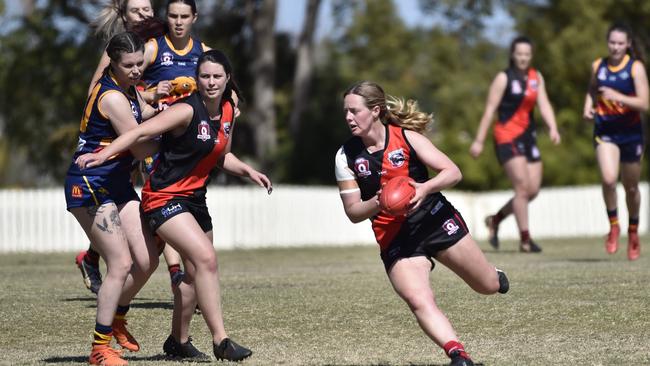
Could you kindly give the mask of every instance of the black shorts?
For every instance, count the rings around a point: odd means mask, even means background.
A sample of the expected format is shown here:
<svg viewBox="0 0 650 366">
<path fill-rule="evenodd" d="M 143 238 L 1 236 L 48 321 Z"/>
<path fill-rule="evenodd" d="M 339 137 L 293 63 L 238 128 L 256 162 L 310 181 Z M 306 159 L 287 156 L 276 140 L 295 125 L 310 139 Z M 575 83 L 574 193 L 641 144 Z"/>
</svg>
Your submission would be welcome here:
<svg viewBox="0 0 650 366">
<path fill-rule="evenodd" d="M 610 143 L 614 144 L 619 148 L 620 154 L 619 161 L 623 163 L 635 163 L 640 161 L 642 157 L 644 149 L 643 137 L 632 135 L 632 137 L 626 136 L 623 138 L 618 138 L 610 136 L 603 135 L 599 136 L 594 136 L 594 147 L 596 147 L 602 143 Z"/>
<path fill-rule="evenodd" d="M 415 212 L 416 217 L 410 217 L 407 223 L 403 226 L 390 244 L 380 255 L 387 272 L 398 259 L 420 256 L 425 256 L 430 260 L 433 268 L 434 264 L 432 259 L 441 251 L 454 245 L 469 233 L 466 223 L 459 212 L 445 199 L 437 203 L 432 210 Z"/>
<path fill-rule="evenodd" d="M 211 231 L 213 227 L 205 200 L 195 200 L 179 197 L 169 201 L 163 206 L 143 213 L 152 231 L 156 232 L 159 227 L 168 220 L 177 215 L 184 212 L 191 213 L 204 232 Z"/>
<path fill-rule="evenodd" d="M 495 148 L 498 161 L 502 165 L 512 158 L 518 156 L 525 156 L 528 162 L 536 162 L 541 160 L 541 155 L 536 143 L 536 135 L 532 132 L 525 132 L 525 133 L 513 140 L 512 142 L 499 144 L 495 144 Z"/>
</svg>

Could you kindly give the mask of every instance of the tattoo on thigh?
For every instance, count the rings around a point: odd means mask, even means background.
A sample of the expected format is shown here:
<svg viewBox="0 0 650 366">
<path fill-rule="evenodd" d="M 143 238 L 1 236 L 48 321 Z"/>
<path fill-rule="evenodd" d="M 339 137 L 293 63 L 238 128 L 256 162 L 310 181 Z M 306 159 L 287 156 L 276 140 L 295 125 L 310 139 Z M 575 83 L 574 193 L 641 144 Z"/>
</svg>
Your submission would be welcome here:
<svg viewBox="0 0 650 366">
<path fill-rule="evenodd" d="M 104 210 L 104 206 L 100 205 L 96 206 L 92 206 L 88 207 L 87 212 L 89 216 L 93 217 L 103 212 Z"/>
<path fill-rule="evenodd" d="M 113 225 L 113 227 L 120 227 L 121 225 L 121 223 L 118 211 L 114 210 L 110 213 L 110 219 Z"/>
<path fill-rule="evenodd" d="M 102 224 L 98 223 L 95 225 L 102 231 L 107 232 L 110 234 L 114 233 L 109 229 L 108 222 L 106 218 L 103 218 L 103 222 Z"/>
</svg>

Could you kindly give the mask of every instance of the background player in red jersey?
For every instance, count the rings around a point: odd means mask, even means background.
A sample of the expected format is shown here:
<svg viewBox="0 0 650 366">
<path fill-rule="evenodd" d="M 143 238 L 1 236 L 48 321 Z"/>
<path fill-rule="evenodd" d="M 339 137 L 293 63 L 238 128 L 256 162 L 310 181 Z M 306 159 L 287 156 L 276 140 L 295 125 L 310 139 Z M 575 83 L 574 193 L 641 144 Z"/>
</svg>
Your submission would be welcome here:
<svg viewBox="0 0 650 366">
<path fill-rule="evenodd" d="M 606 251 L 611 254 L 617 252 L 620 229 L 618 221 L 616 188 L 620 171 L 621 180 L 624 186 L 629 217 L 628 236 L 628 259 L 635 260 L 640 256 L 640 243 L 637 229 L 639 220 L 640 192 L 638 188 L 641 172 L 640 162 L 643 152 L 643 132 L 641 122 L 641 112 L 647 112 L 649 105 L 648 81 L 646 71 L 633 46 L 633 38 L 631 30 L 626 26 L 617 24 L 611 27 L 607 34 L 608 57 L 600 58 L 593 62 L 589 89 L 586 95 L 583 115 L 585 119 L 594 121 L 594 145 L 601 174 L 603 195 L 610 224 L 610 230 L 605 243 Z"/>
<path fill-rule="evenodd" d="M 241 161 L 230 151 L 231 139 L 234 127 L 234 103 L 229 97 L 237 90 L 230 63 L 224 54 L 215 49 L 202 54 L 198 61 L 196 73 L 197 77 L 198 92 L 176 103 L 155 117 L 143 123 L 129 133 L 123 135 L 99 153 L 80 156 L 76 163 L 83 169 L 102 164 L 107 158 L 139 142 L 150 140 L 162 135 L 160 150 L 160 162 L 151 174 L 142 191 L 143 200 L 142 207 L 150 225 L 157 234 L 181 253 L 186 265 L 186 277 L 180 287 L 187 291 L 194 291 L 206 323 L 212 334 L 213 352 L 217 358 L 236 361 L 249 357 L 253 352 L 229 339 L 224 327 L 221 305 L 217 260 L 212 241 L 212 224 L 205 200 L 206 188 L 209 182 L 209 173 L 216 166 L 231 174 L 248 177 L 257 184 L 271 192 L 271 181 L 264 175 Z"/>
<path fill-rule="evenodd" d="M 373 82 L 361 82 L 344 92 L 344 107 L 346 122 L 353 136 L 338 151 L 336 157 L 336 176 L 345 212 L 353 223 L 370 219 L 380 249 L 381 257 L 390 281 L 395 291 L 409 306 L 426 335 L 442 348 L 452 360 L 451 365 L 473 365 L 449 321 L 437 306 L 429 280 L 429 275 L 434 266 L 433 257 L 452 270 L 477 292 L 484 294 L 505 293 L 509 287 L 507 277 L 488 262 L 483 253 L 469 234 L 467 227 L 459 212 L 439 192 L 455 185 L 462 177 L 459 168 L 420 133 L 432 120 L 431 116 L 419 111 L 415 102 L 392 99 L 387 102 L 383 89 Z M 408 176 L 414 179 L 415 195 L 411 201 L 412 206 L 408 215 L 394 216 L 380 209 L 378 193 L 382 184 L 397 176 Z M 434 178 L 428 178 L 428 168 L 438 172 Z"/>
<path fill-rule="evenodd" d="M 512 41 L 510 49 L 510 66 L 504 71 L 499 72 L 490 86 L 485 109 L 479 125 L 476 137 L 470 148 L 470 154 L 477 159 L 483 150 L 485 140 L 495 112 L 498 112 L 498 119 L 494 129 L 494 135 L 497 157 L 513 186 L 514 195 L 496 214 L 485 218 L 489 231 L 489 242 L 497 250 L 499 246 L 498 228 L 501 221 L 513 212 L 520 232 L 520 252 L 540 252 L 541 248 L 532 240 L 529 231 L 528 205 L 538 194 L 542 180 L 542 165 L 541 156 L 536 144 L 536 126 L 533 119 L 533 110 L 536 102 L 539 107 L 541 115 L 549 129 L 549 137 L 554 144 L 560 144 L 560 135 L 557 129 L 554 113 L 546 92 L 545 83 L 540 72 L 531 67 L 532 55 L 532 43 L 527 37 L 517 37 Z"/>
</svg>

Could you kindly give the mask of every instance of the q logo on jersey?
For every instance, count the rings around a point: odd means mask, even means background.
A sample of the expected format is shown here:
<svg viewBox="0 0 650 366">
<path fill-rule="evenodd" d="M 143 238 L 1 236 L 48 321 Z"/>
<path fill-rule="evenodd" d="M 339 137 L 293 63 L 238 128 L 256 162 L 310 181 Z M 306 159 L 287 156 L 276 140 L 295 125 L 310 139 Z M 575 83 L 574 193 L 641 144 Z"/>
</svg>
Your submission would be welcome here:
<svg viewBox="0 0 650 366">
<path fill-rule="evenodd" d="M 211 138 L 209 124 L 205 121 L 201 121 L 198 126 L 198 132 L 197 139 L 199 139 L 205 142 L 206 141 Z"/>
<path fill-rule="evenodd" d="M 173 58 L 174 58 L 172 53 L 165 51 L 161 56 L 161 65 L 165 66 L 169 66 L 173 65 Z"/>
<path fill-rule="evenodd" d="M 454 234 L 459 230 L 459 226 L 455 223 L 454 219 L 450 219 L 446 220 L 442 226 L 442 227 L 446 232 L 448 236 L 450 236 Z"/>
<path fill-rule="evenodd" d="M 359 158 L 355 160 L 354 169 L 358 177 L 365 177 L 363 178 L 370 176 L 372 173 L 369 166 L 369 161 L 363 158 Z"/>
<path fill-rule="evenodd" d="M 405 163 L 406 159 L 404 152 L 402 148 L 399 148 L 388 153 L 388 159 L 392 166 L 396 168 L 400 167 Z"/>
</svg>

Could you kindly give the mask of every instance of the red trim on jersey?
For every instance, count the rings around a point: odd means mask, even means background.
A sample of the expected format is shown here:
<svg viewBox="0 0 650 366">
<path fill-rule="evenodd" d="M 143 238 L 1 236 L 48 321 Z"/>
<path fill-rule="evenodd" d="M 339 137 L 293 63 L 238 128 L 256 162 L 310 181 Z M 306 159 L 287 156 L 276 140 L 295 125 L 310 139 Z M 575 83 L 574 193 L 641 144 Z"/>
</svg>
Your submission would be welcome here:
<svg viewBox="0 0 650 366">
<path fill-rule="evenodd" d="M 537 73 L 535 69 L 529 67 L 525 93 L 521 103 L 511 118 L 504 123 L 498 122 L 494 127 L 494 136 L 497 144 L 509 143 L 521 135 L 530 125 L 530 113 L 534 107 L 538 96 L 537 88 L 539 81 Z M 512 86 L 507 85 L 508 88 Z"/>
<path fill-rule="evenodd" d="M 385 146 L 382 161 L 382 174 L 380 180 L 381 187 L 391 179 L 398 176 L 409 176 L 410 148 L 404 135 L 404 130 L 400 127 L 389 124 L 387 129 L 388 137 L 388 144 Z M 381 251 L 385 250 L 398 233 L 406 216 L 393 216 L 381 211 L 372 222 L 372 227 L 377 241 L 380 247 Z M 401 165 L 397 162 L 403 158 Z"/>
<path fill-rule="evenodd" d="M 205 188 L 210 172 L 222 156 L 231 134 L 225 132 L 225 124 L 230 123 L 229 129 L 231 129 L 233 121 L 234 111 L 230 102 L 224 100 L 221 107 L 222 109 L 221 123 L 218 134 L 217 142 L 210 153 L 201 160 L 187 176 L 163 189 L 156 191 L 152 191 L 149 179 L 145 184 L 142 190 L 142 207 L 145 212 L 164 206 L 171 199 L 177 197 L 190 197 L 198 190 Z"/>
</svg>

